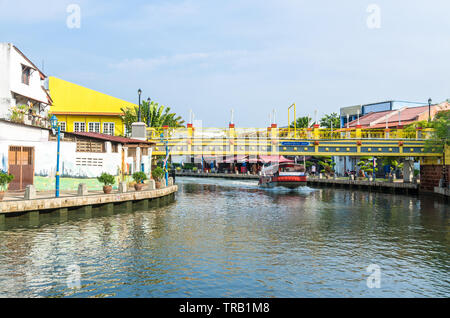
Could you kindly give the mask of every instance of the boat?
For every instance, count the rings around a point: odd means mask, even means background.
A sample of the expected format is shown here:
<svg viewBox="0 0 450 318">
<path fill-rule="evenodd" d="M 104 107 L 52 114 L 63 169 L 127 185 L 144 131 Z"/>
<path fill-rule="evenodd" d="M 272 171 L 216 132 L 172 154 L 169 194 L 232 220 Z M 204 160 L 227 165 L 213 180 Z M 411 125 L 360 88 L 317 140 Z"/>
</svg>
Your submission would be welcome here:
<svg viewBox="0 0 450 318">
<path fill-rule="evenodd" d="M 300 164 L 290 163 L 277 163 L 263 168 L 261 171 L 261 175 L 259 181 L 259 186 L 264 187 L 271 188 L 280 186 L 285 188 L 294 189 L 300 186 L 305 186 L 307 182 L 307 177 L 305 172 L 304 166 Z"/>
</svg>

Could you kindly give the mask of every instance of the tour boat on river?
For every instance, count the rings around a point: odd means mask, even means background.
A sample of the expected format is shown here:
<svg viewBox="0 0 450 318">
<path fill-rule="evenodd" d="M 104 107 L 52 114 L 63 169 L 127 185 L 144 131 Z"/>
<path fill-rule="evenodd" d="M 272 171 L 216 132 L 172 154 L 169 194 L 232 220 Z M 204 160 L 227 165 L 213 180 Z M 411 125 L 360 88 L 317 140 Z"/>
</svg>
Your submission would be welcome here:
<svg viewBox="0 0 450 318">
<path fill-rule="evenodd" d="M 303 165 L 292 163 L 279 163 L 277 164 L 273 164 L 262 169 L 261 174 L 259 181 L 259 185 L 262 187 L 266 187 L 270 188 L 280 186 L 285 187 L 290 189 L 294 189 L 300 186 L 305 186 L 307 181 L 307 177 L 304 171 L 305 171 Z"/>
</svg>

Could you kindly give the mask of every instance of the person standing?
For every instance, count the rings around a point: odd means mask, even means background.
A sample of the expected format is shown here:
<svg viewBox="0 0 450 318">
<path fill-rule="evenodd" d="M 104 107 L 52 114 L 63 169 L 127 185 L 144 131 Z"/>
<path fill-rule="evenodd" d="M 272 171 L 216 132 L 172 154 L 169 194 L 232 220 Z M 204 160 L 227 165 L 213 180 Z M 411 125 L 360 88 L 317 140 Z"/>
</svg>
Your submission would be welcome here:
<svg viewBox="0 0 450 318">
<path fill-rule="evenodd" d="M 311 172 L 313 176 L 315 176 L 316 170 L 316 166 L 313 164 L 311 168 Z"/>
</svg>

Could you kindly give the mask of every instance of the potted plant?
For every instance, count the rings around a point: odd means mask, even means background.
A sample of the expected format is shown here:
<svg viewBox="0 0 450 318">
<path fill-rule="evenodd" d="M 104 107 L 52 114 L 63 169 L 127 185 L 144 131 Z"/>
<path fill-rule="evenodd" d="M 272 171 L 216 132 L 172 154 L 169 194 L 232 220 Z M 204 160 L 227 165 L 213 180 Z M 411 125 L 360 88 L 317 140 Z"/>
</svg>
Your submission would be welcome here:
<svg viewBox="0 0 450 318">
<path fill-rule="evenodd" d="M 97 176 L 98 181 L 104 184 L 103 189 L 104 193 L 107 194 L 111 193 L 112 189 L 112 185 L 115 183 L 115 179 L 113 175 L 103 172 L 98 178 Z"/>
<path fill-rule="evenodd" d="M 0 201 L 2 201 L 6 191 L 7 191 L 9 183 L 14 179 L 14 176 L 5 172 L 0 171 Z"/>
<path fill-rule="evenodd" d="M 147 177 L 145 173 L 141 171 L 140 171 L 133 173 L 132 177 L 135 181 L 136 182 L 134 185 L 135 190 L 138 191 L 142 190 L 142 189 L 144 185 L 142 182 L 147 179 Z"/>
<path fill-rule="evenodd" d="M 198 168 L 197 167 L 193 167 L 192 170 L 193 172 L 197 172 L 198 170 Z"/>
<path fill-rule="evenodd" d="M 157 189 L 161 188 L 162 187 L 162 183 L 161 180 L 162 180 L 164 176 L 164 172 L 162 168 L 160 167 L 156 167 L 156 168 L 152 170 L 152 177 L 155 181 L 155 185 Z"/>
</svg>

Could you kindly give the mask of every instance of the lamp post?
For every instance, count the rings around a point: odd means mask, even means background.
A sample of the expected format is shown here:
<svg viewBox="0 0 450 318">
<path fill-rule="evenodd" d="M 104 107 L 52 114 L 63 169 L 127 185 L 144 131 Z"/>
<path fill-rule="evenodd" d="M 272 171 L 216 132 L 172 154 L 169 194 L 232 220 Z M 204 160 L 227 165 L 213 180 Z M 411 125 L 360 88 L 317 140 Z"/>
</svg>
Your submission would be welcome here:
<svg viewBox="0 0 450 318">
<path fill-rule="evenodd" d="M 150 104 L 151 100 L 148 96 L 147 102 L 148 102 L 147 118 L 147 127 L 150 127 Z"/>
<path fill-rule="evenodd" d="M 57 159 L 56 172 L 56 176 L 55 197 L 59 197 L 60 180 L 59 169 L 60 149 L 60 126 L 58 125 L 58 121 L 57 116 L 53 115 L 50 120 L 52 129 L 57 132 Z"/>
<path fill-rule="evenodd" d="M 166 186 L 168 186 L 168 165 L 169 153 L 168 144 L 168 140 L 164 138 L 164 133 L 161 133 L 160 138 L 161 138 L 161 142 L 164 143 L 166 152 L 166 156 L 164 164 L 164 170 L 165 174 Z"/>
<path fill-rule="evenodd" d="M 141 96 L 142 90 L 140 89 L 138 89 L 138 97 L 139 103 L 138 118 L 138 122 L 141 122 Z"/>
<path fill-rule="evenodd" d="M 431 107 L 432 99 L 430 98 L 428 99 L 429 113 L 428 122 L 432 121 L 431 120 Z"/>
</svg>

